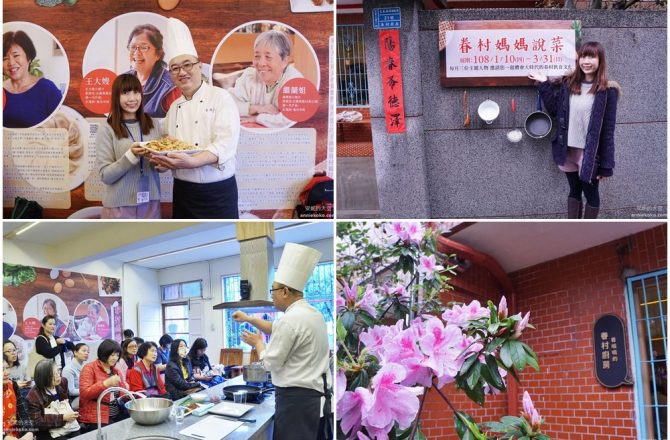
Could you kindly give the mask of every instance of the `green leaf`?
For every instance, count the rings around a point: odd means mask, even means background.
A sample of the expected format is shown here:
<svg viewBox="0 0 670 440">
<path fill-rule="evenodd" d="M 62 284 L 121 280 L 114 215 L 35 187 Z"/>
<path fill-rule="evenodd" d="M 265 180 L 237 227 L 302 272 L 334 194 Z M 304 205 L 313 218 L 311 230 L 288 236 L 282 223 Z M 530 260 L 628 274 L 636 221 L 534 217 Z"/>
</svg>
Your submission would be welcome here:
<svg viewBox="0 0 670 440">
<path fill-rule="evenodd" d="M 516 340 L 508 340 L 502 347 L 500 355 L 502 361 L 505 366 L 509 368 L 513 365 L 518 371 L 522 371 L 526 364 L 526 360 L 527 356 L 524 348 L 521 342 Z"/>
<path fill-rule="evenodd" d="M 347 335 L 347 331 L 344 326 L 342 320 L 337 320 L 336 327 L 337 340 L 340 341 L 344 341 Z"/>
<path fill-rule="evenodd" d="M 469 388 L 472 389 L 476 386 L 479 381 L 482 368 L 482 364 L 480 362 L 476 362 L 468 374 L 466 381 Z M 477 356 L 472 356 L 475 357 Z"/>
<path fill-rule="evenodd" d="M 483 424 L 483 425 L 489 428 L 489 430 L 493 432 L 502 433 L 506 431 L 507 429 L 506 425 L 502 423 L 498 422 L 487 422 Z"/>
<path fill-rule="evenodd" d="M 420 429 L 418 429 L 413 440 L 427 440 L 427 438 Z"/>
<path fill-rule="evenodd" d="M 459 439 L 463 439 L 464 436 L 466 431 L 468 431 L 467 427 L 466 426 L 458 415 L 459 414 L 454 414 L 454 422 L 456 431 L 459 438 Z"/>
<path fill-rule="evenodd" d="M 510 344 L 511 340 L 508 340 L 507 342 L 503 344 L 501 349 L 500 352 L 500 358 L 503 363 L 508 369 L 513 367 L 514 363 L 511 356 L 511 351 Z"/>
<path fill-rule="evenodd" d="M 502 423 L 509 427 L 519 427 L 521 424 L 521 418 L 513 416 L 504 416 L 500 419 Z"/>
<path fill-rule="evenodd" d="M 378 322 L 366 312 L 365 311 L 361 311 L 358 315 L 361 320 L 365 325 L 369 327 L 373 327 Z"/>
<path fill-rule="evenodd" d="M 351 331 L 352 328 L 355 321 L 355 317 L 354 313 L 350 311 L 345 311 L 342 315 L 340 319 L 344 327 L 347 331 Z"/>
<path fill-rule="evenodd" d="M 482 407 L 485 401 L 485 397 L 483 389 L 483 385 L 477 384 L 472 390 L 467 386 L 463 388 L 464 391 L 469 398 L 476 403 Z"/>
<path fill-rule="evenodd" d="M 459 372 L 460 375 L 465 375 L 468 373 L 467 372 L 474 363 L 478 358 L 478 356 L 474 355 L 473 355 L 467 359 L 463 364 Z"/>
<path fill-rule="evenodd" d="M 499 338 L 495 338 L 488 344 L 487 345 L 485 349 L 486 352 L 491 353 L 497 349 L 500 345 L 504 343 L 506 339 L 505 338 L 497 337 Z"/>
<path fill-rule="evenodd" d="M 485 359 L 486 359 L 487 369 L 490 376 L 491 381 L 493 381 L 488 383 L 501 391 L 505 391 L 505 384 L 498 370 L 498 365 L 494 355 L 488 354 Z"/>
<path fill-rule="evenodd" d="M 529 355 L 527 355 L 526 360 L 528 364 L 529 365 L 534 369 L 537 371 L 540 371 L 539 365 L 536 359 L 533 357 Z"/>
</svg>

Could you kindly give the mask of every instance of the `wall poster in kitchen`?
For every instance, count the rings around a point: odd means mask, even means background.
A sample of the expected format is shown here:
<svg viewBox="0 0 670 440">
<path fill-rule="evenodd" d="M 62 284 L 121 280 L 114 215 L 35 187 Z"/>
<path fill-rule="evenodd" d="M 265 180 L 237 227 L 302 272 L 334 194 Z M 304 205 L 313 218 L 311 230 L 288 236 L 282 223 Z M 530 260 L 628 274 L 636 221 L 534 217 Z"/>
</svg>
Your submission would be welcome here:
<svg viewBox="0 0 670 440">
<path fill-rule="evenodd" d="M 51 268 L 45 268 L 3 263 L 3 339 L 10 339 L 17 345 L 20 355 L 20 361 L 27 360 L 39 331 L 42 318 L 48 314 L 56 317 L 56 335 L 76 343 L 85 341 L 94 351 L 101 340 L 108 338 L 121 342 L 123 327 L 120 279 L 73 272 Z"/>
<path fill-rule="evenodd" d="M 172 103 L 182 97 L 177 81 L 168 70 L 170 50 L 167 32 L 169 18 L 176 18 L 185 23 L 191 34 L 204 82 L 227 91 L 240 114 L 239 139 L 233 157 L 241 218 L 290 218 L 299 202 L 299 195 L 315 174 L 331 174 L 332 146 L 328 134 L 332 110 L 328 107 L 330 57 L 329 40 L 333 33 L 333 8 L 295 9 L 292 1 L 264 2 L 261 11 L 255 3 L 234 0 L 204 1 L 191 5 L 180 4 L 168 12 L 156 2 L 117 1 L 77 2 L 70 6 L 42 7 L 37 2 L 3 1 L 3 33 L 24 31 L 37 49 L 26 53 L 19 37 L 14 45 L 27 61 L 3 69 L 3 126 L 3 216 L 9 219 L 18 197 L 36 201 L 43 207 L 43 218 L 101 218 L 104 197 L 118 187 L 101 173 L 98 132 L 107 128 L 113 81 L 121 74 L 132 74 L 140 80 L 144 110 L 160 125 L 159 137 L 168 132 L 164 119 Z M 49 112 L 40 115 L 17 111 L 16 100 L 29 99 L 29 90 L 9 90 L 11 84 L 27 80 L 52 84 L 60 99 L 50 103 Z M 155 175 L 155 201 L 160 198 L 160 217 L 172 218 L 173 171 Z M 217 127 L 218 119 L 207 105 L 198 115 Z M 202 148 L 195 139 L 178 139 L 195 148 Z M 8 116 L 15 115 L 24 122 L 12 123 Z M 120 153 L 112 159 L 121 163 L 125 157 Z M 199 143 L 215 144 L 217 137 Z M 235 10 L 235 14 L 225 14 L 226 9 Z"/>
<path fill-rule="evenodd" d="M 565 20 L 488 20 L 486 21 L 441 21 L 439 25 L 440 84 L 447 87 L 458 86 L 509 86 L 532 85 L 533 81 L 526 76 L 528 71 L 540 70 L 548 76 L 562 76 L 575 66 L 576 46 L 581 36 L 581 22 Z"/>
</svg>

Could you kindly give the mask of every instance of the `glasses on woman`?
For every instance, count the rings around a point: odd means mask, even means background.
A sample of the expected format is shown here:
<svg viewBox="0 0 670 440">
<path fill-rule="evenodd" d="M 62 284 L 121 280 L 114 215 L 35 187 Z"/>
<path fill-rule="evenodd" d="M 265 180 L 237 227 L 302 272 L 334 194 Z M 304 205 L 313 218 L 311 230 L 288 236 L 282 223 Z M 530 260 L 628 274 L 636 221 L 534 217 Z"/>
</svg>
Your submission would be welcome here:
<svg viewBox="0 0 670 440">
<path fill-rule="evenodd" d="M 200 63 L 199 61 L 193 62 L 188 61 L 180 65 L 175 65 L 171 66 L 169 70 L 172 75 L 177 75 L 180 71 L 182 69 L 186 72 L 191 72 L 193 68 L 195 65 Z"/>
<path fill-rule="evenodd" d="M 127 46 L 127 48 L 131 54 L 139 50 L 141 53 L 145 53 L 148 52 L 151 47 L 152 46 L 147 45 L 143 45 L 137 46 L 138 45 L 134 45 L 130 46 Z"/>
</svg>

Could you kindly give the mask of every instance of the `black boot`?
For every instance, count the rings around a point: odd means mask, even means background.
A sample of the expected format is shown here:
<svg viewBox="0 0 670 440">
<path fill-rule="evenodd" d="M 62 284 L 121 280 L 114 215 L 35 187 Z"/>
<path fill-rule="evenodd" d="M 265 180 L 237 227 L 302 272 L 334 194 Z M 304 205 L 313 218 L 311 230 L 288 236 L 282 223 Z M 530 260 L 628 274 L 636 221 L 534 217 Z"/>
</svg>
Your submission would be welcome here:
<svg viewBox="0 0 670 440">
<path fill-rule="evenodd" d="M 568 219 L 577 219 L 581 218 L 582 214 L 582 201 L 576 198 L 568 197 Z"/>
<path fill-rule="evenodd" d="M 585 205 L 584 218 L 585 219 L 596 219 L 598 216 L 599 211 L 599 207 L 593 207 L 587 204 Z"/>
</svg>

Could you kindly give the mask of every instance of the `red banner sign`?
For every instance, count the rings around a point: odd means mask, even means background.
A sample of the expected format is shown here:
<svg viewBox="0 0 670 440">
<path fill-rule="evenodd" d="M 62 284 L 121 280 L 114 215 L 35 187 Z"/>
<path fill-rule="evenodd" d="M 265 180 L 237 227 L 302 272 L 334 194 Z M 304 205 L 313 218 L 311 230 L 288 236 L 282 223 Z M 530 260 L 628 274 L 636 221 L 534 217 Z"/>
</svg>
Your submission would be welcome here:
<svg viewBox="0 0 670 440">
<path fill-rule="evenodd" d="M 384 30 L 379 32 L 382 79 L 386 125 L 388 133 L 404 133 L 406 130 L 403 95 L 401 62 L 400 49 L 399 32 L 396 28 L 395 30 Z"/>
</svg>

